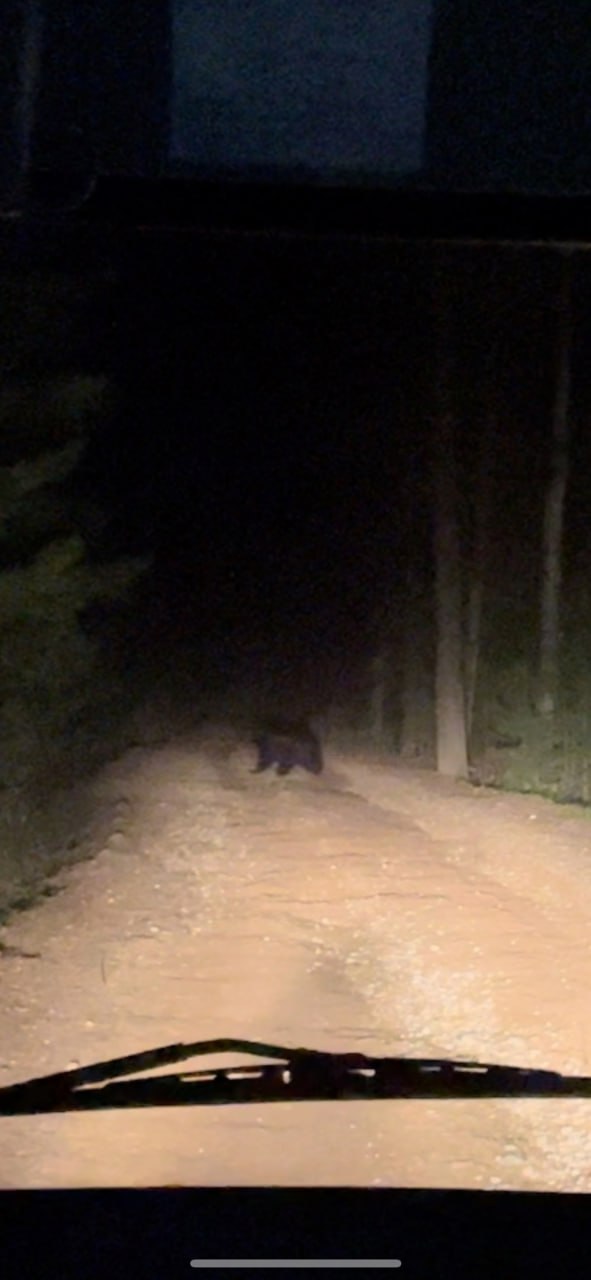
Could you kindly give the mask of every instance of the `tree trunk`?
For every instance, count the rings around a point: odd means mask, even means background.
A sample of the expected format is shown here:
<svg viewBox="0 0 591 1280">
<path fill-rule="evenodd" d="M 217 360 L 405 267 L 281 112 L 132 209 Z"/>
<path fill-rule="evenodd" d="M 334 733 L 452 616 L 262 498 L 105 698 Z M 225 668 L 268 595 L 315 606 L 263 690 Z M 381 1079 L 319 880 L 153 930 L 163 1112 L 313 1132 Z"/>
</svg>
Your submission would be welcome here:
<svg viewBox="0 0 591 1280">
<path fill-rule="evenodd" d="M 371 739 L 375 746 L 380 747 L 384 745 L 385 729 L 385 712 L 387 685 L 388 665 L 384 653 L 378 653 L 371 662 L 370 674 L 371 682 L 369 706 L 369 732 Z"/>
<path fill-rule="evenodd" d="M 429 530 L 429 510 L 422 490 L 423 470 L 426 464 L 425 456 L 416 451 L 405 459 L 407 471 L 403 508 L 406 556 L 401 665 L 401 722 L 399 748 L 402 758 L 413 759 L 433 756 L 435 744 L 433 645 L 433 614 L 427 575 L 425 569 L 433 550 Z"/>
<path fill-rule="evenodd" d="M 473 551 L 473 559 L 470 569 L 470 578 L 467 607 L 465 650 L 465 668 L 464 672 L 465 692 L 466 733 L 469 743 L 472 735 L 478 668 L 484 587 L 483 572 L 483 562 L 485 527 L 484 522 L 484 495 L 483 500 L 478 506 L 478 523 L 476 531 L 476 541 Z"/>
<path fill-rule="evenodd" d="M 465 660 L 464 679 L 465 683 L 467 739 L 470 744 L 472 736 L 480 651 L 483 606 L 490 552 L 492 495 L 494 487 L 494 445 L 497 428 L 497 414 L 495 388 L 498 351 L 498 332 L 487 326 L 484 330 L 486 347 L 482 399 L 483 409 L 478 426 L 478 438 L 476 444 L 477 462 L 472 513 L 472 537 L 470 571 L 466 617 Z M 496 275 L 494 262 L 488 273 L 486 296 L 489 310 L 494 294 Z"/>
<path fill-rule="evenodd" d="M 2 114 L 5 118 L 6 131 L 3 137 L 3 153 L 0 159 L 0 202 L 9 214 L 20 214 L 26 200 L 31 164 L 40 85 L 44 20 L 42 9 L 37 0 L 25 0 L 14 7 L 12 24 L 8 23 L 6 34 L 8 38 L 4 56 L 6 66 L 11 72 L 2 90 Z"/>
<path fill-rule="evenodd" d="M 459 501 L 454 417 L 452 407 L 452 368 L 454 336 L 450 325 L 451 311 L 446 278 L 443 274 L 435 297 L 437 404 L 433 422 L 432 439 L 435 497 L 434 547 L 435 551 L 437 636 L 436 682 L 437 770 L 442 774 L 454 777 L 466 777 L 468 772 L 464 689 L 463 685 L 462 582 L 458 506 Z"/>
<path fill-rule="evenodd" d="M 537 704 L 540 714 L 552 716 L 556 708 L 558 677 L 558 656 L 560 633 L 560 593 L 562 570 L 562 540 L 565 498 L 568 476 L 569 414 L 571 379 L 572 279 L 572 259 L 569 253 L 563 263 L 559 305 L 556 363 L 557 374 L 552 427 L 552 442 L 549 479 L 547 488 L 544 515 L 541 620 Z"/>
<path fill-rule="evenodd" d="M 433 665 L 430 659 L 430 618 L 425 607 L 422 585 L 413 566 L 408 570 L 405 597 L 403 649 L 402 657 L 401 726 L 399 750 L 403 758 L 413 759 L 433 756 L 435 738 L 433 716 Z"/>
</svg>

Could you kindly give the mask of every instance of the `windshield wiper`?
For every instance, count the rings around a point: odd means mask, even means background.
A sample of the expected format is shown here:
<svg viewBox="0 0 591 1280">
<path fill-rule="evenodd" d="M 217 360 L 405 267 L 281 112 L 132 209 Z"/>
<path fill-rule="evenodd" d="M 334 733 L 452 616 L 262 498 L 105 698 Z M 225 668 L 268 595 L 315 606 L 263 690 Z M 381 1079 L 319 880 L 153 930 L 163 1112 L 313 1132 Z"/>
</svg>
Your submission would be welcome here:
<svg viewBox="0 0 591 1280">
<path fill-rule="evenodd" d="M 212 1105 L 322 1100 L 426 1099 L 517 1097 L 591 1096 L 591 1078 L 568 1076 L 549 1071 L 440 1059 L 416 1059 L 393 1057 L 370 1057 L 360 1053 L 327 1053 L 314 1050 L 289 1048 L 233 1038 L 167 1046 L 65 1072 L 45 1076 L 0 1089 L 0 1116 L 143 1107 Z M 239 1052 L 273 1060 L 269 1063 L 184 1071 L 129 1080 L 117 1079 L 184 1061 L 195 1056 Z"/>
</svg>

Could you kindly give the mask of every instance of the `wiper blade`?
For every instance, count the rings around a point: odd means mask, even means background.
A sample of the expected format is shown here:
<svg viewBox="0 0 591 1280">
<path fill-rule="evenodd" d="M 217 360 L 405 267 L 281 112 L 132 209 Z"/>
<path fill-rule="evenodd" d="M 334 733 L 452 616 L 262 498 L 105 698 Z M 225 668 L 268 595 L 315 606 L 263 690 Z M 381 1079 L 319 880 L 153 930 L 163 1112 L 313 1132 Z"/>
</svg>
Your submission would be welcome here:
<svg viewBox="0 0 591 1280">
<path fill-rule="evenodd" d="M 372 1057 L 359 1053 L 328 1053 L 300 1048 L 289 1048 L 233 1038 L 224 1038 L 187 1044 L 171 1045 L 69 1071 L 41 1077 L 0 1089 L 0 1116 L 164 1106 L 189 1106 L 325 1100 L 429 1099 L 574 1096 L 591 1097 L 591 1077 L 566 1076 L 549 1071 L 443 1059 L 415 1059 L 395 1057 Z M 129 1080 L 117 1079 L 187 1060 L 192 1057 L 232 1052 L 273 1059 L 271 1063 L 193 1070 Z"/>
</svg>

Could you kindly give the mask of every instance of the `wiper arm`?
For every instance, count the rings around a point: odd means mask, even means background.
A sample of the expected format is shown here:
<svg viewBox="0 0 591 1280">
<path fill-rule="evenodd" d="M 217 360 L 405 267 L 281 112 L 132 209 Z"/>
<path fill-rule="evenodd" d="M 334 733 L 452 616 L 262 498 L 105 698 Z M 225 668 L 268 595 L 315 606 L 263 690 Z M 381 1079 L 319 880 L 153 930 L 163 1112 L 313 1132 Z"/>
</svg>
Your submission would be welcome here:
<svg viewBox="0 0 591 1280">
<path fill-rule="evenodd" d="M 441 1059 L 415 1059 L 391 1057 L 370 1057 L 360 1053 L 329 1053 L 299 1048 L 293 1049 L 233 1038 L 167 1046 L 73 1070 L 42 1077 L 0 1089 L 0 1116 L 163 1106 L 189 1106 L 324 1100 L 426 1099 L 570 1096 L 591 1097 L 591 1078 L 567 1076 L 548 1071 Z M 268 1063 L 181 1072 L 130 1080 L 116 1079 L 187 1060 L 197 1055 L 237 1052 L 274 1060 Z"/>
</svg>

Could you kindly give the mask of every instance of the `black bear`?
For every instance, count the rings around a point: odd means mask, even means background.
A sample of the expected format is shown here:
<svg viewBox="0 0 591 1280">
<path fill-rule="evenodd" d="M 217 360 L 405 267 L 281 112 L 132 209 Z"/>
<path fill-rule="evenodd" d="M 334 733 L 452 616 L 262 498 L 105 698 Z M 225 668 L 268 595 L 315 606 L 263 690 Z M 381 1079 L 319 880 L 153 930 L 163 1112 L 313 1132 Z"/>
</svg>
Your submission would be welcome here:
<svg viewBox="0 0 591 1280">
<path fill-rule="evenodd" d="M 286 776 L 294 767 L 298 766 L 315 775 L 321 774 L 323 767 L 323 757 L 320 741 L 307 725 L 282 724 L 272 726 L 261 732 L 255 740 L 255 744 L 258 749 L 258 763 L 252 772 L 260 773 L 275 765 L 277 776 Z"/>
</svg>

